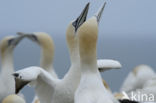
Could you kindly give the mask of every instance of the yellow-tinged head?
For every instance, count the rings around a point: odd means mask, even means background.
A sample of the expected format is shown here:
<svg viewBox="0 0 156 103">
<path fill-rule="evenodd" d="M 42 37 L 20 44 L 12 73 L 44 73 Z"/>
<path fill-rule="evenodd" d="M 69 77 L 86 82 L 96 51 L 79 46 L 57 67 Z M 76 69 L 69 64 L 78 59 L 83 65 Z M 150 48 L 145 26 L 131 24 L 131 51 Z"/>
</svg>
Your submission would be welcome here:
<svg viewBox="0 0 156 103">
<path fill-rule="evenodd" d="M 89 19 L 80 26 L 78 30 L 79 40 L 79 46 L 80 52 L 80 56 L 83 57 L 84 60 L 89 62 L 91 60 L 94 58 L 95 60 L 96 56 L 96 47 L 98 35 L 98 25 L 100 21 L 101 16 L 104 10 L 106 3 L 107 2 L 105 2 L 95 15 L 94 17 L 93 15 L 93 17 Z M 85 60 L 86 59 L 88 60 Z"/>
<path fill-rule="evenodd" d="M 98 35 L 98 25 L 96 17 L 93 17 L 91 18 L 82 24 L 83 25 L 79 28 L 78 33 L 79 39 L 79 43 L 80 55 L 85 56 L 85 55 L 89 56 L 87 55 L 91 55 L 95 53 L 96 53 L 96 46 Z"/>
<path fill-rule="evenodd" d="M 132 72 L 136 77 L 137 75 L 139 72 L 139 71 L 147 69 L 145 70 L 152 70 L 152 68 L 150 66 L 143 64 L 136 66 L 133 70 Z"/>
<path fill-rule="evenodd" d="M 85 7 L 81 13 L 77 18 L 78 19 L 76 19 L 69 24 L 67 28 L 66 35 L 67 42 L 70 49 L 72 49 L 76 47 L 77 47 L 77 38 L 78 40 L 77 35 L 77 31 L 81 25 L 85 22 L 87 17 L 89 6 L 90 3 L 87 3 Z"/>
<path fill-rule="evenodd" d="M 54 52 L 54 44 L 52 38 L 50 37 L 51 36 L 46 33 L 42 32 L 35 32 L 33 33 L 36 37 L 37 44 L 38 42 L 40 46 L 45 49 L 49 51 Z"/>
<path fill-rule="evenodd" d="M 13 50 L 16 46 L 23 38 L 24 37 L 16 36 L 18 37 L 12 36 L 8 36 L 4 38 L 0 41 L 0 49 L 1 55 L 3 55 L 8 52 L 12 52 Z"/>
<path fill-rule="evenodd" d="M 2 55 L 6 50 L 10 49 L 11 51 L 13 48 L 12 44 L 11 46 L 9 42 L 10 41 L 11 42 L 12 41 L 14 37 L 12 36 L 7 36 L 9 37 L 5 37 L 5 38 L 1 40 L 0 44 L 0 48 Z"/>
<path fill-rule="evenodd" d="M 11 95 L 10 95 L 3 99 L 2 103 L 26 103 L 24 99 L 17 95 L 13 95 L 15 94 Z"/>
</svg>

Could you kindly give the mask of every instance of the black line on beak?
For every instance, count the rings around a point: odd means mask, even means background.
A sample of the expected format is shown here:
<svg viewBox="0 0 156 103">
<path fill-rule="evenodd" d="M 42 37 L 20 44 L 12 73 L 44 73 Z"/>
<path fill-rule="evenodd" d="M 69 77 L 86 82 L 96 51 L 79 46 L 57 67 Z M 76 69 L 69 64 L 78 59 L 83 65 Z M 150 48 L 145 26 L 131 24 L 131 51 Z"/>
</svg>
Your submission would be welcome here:
<svg viewBox="0 0 156 103">
<path fill-rule="evenodd" d="M 78 18 L 71 24 L 75 27 L 75 33 L 78 29 L 86 20 L 89 8 L 89 4 L 91 3 L 87 3 L 85 7 Z"/>
</svg>

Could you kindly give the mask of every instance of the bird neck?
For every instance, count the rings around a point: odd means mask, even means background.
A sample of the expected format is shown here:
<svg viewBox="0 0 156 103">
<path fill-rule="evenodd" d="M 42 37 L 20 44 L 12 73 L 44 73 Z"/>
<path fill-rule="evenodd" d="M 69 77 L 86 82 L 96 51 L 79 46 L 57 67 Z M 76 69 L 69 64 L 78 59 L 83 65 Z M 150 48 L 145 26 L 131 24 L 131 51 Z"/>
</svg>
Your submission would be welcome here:
<svg viewBox="0 0 156 103">
<path fill-rule="evenodd" d="M 1 53 L 1 64 L 2 72 L 7 72 L 8 75 L 9 71 L 11 73 L 13 73 L 14 69 L 13 68 L 14 64 L 13 66 L 13 52 L 11 51 L 6 51 L 5 53 Z"/>
<path fill-rule="evenodd" d="M 71 66 L 68 72 L 67 73 L 64 77 L 64 81 L 66 81 L 66 83 L 71 84 L 73 84 L 69 86 L 73 86 L 70 88 L 73 88 L 74 91 L 77 87 L 80 81 L 81 74 L 80 63 L 79 49 L 77 45 L 76 45 L 74 46 L 72 47 L 74 48 L 69 48 L 71 62 Z"/>
<path fill-rule="evenodd" d="M 81 69 L 82 73 L 87 73 L 85 72 L 92 73 L 96 73 L 97 71 L 97 60 L 96 56 L 97 58 L 96 53 L 96 49 L 95 48 L 91 48 L 87 50 L 87 51 L 86 53 L 86 49 L 84 53 L 82 49 L 80 51 L 80 57 Z"/>
<path fill-rule="evenodd" d="M 81 70 L 82 74 L 85 73 L 85 74 L 87 73 L 91 74 L 89 73 L 97 73 L 98 72 L 97 65 L 96 61 L 92 62 L 86 62 L 83 60 L 81 60 Z"/>
<path fill-rule="evenodd" d="M 40 65 L 40 66 L 46 70 L 53 69 L 53 63 L 52 65 L 53 59 L 53 50 L 50 49 L 46 49 L 42 48 L 41 58 Z"/>
<path fill-rule="evenodd" d="M 71 65 L 76 64 L 80 62 L 79 50 L 78 45 L 75 44 L 75 46 L 71 48 L 69 48 L 70 56 Z"/>
</svg>

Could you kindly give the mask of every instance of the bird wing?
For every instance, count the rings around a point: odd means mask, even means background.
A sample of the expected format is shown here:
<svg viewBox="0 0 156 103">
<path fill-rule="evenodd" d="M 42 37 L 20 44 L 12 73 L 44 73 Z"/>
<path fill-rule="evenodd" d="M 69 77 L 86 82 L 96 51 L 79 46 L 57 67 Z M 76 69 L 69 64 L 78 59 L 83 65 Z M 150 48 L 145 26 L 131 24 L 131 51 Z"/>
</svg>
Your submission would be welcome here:
<svg viewBox="0 0 156 103">
<path fill-rule="evenodd" d="M 122 66 L 119 61 L 108 59 L 98 59 L 97 62 L 98 68 L 100 72 L 103 72 L 110 69 L 118 69 L 122 67 Z"/>
<path fill-rule="evenodd" d="M 40 85 L 40 84 L 44 84 L 50 86 L 50 88 L 52 91 L 55 86 L 57 82 L 58 80 L 59 82 L 59 80 L 51 76 L 51 74 L 50 74 L 46 71 L 43 69 L 39 67 L 29 67 L 18 71 L 13 74 L 15 78 L 16 86 L 16 93 L 18 93 L 25 85 L 30 84 L 32 83 L 30 82 L 34 82 Z"/>
</svg>

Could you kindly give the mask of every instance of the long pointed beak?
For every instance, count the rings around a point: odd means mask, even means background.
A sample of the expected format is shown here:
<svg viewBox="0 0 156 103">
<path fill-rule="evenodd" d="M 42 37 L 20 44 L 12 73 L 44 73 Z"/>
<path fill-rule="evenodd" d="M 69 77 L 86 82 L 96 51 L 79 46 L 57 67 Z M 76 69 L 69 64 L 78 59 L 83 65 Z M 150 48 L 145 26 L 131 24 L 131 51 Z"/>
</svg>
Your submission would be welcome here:
<svg viewBox="0 0 156 103">
<path fill-rule="evenodd" d="M 32 33 L 27 33 L 21 32 L 17 32 L 17 36 L 18 35 L 22 37 L 26 37 L 31 40 L 38 43 L 38 40 L 36 35 Z"/>
<path fill-rule="evenodd" d="M 9 42 L 9 45 L 17 46 L 16 45 L 25 37 L 19 36 L 18 36 L 14 38 L 7 42 Z"/>
<path fill-rule="evenodd" d="M 91 3 L 87 3 L 85 7 L 78 18 L 71 24 L 75 27 L 75 33 L 78 29 L 86 20 L 89 8 L 89 4 Z"/>
<path fill-rule="evenodd" d="M 95 15 L 97 19 L 98 24 L 99 23 L 103 12 L 106 4 L 106 3 L 105 1 L 101 8 L 100 7 L 98 11 Z"/>
</svg>

